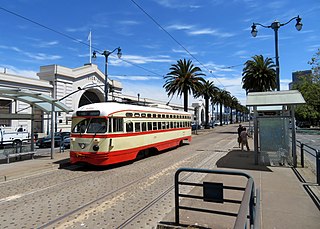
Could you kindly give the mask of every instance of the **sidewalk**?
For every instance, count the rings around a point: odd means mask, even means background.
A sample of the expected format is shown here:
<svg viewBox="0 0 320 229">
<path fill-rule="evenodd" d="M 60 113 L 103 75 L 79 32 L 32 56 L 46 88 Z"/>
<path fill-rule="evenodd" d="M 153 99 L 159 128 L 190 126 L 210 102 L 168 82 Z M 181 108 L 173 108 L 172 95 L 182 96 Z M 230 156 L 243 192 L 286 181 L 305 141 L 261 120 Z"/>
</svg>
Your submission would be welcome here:
<svg viewBox="0 0 320 229">
<path fill-rule="evenodd" d="M 69 162 L 69 150 L 65 150 L 65 151 L 60 153 L 59 150 L 55 150 L 53 155 L 53 159 L 51 159 L 50 149 L 47 150 L 49 151 L 40 155 L 35 155 L 33 159 L 29 159 L 17 161 L 13 161 L 7 165 L 6 160 L 3 160 L 3 163 L 0 163 L 0 182 L 16 179 L 22 177 L 57 169 L 65 164 Z"/>
<path fill-rule="evenodd" d="M 216 164 L 217 169 L 222 170 L 227 170 L 240 171 L 248 174 L 254 178 L 255 185 L 260 191 L 260 228 L 266 229 L 285 228 L 295 229 L 308 228 L 312 228 L 316 229 L 320 228 L 320 210 L 313 201 L 307 192 L 306 186 L 310 186 L 316 198 L 320 199 L 320 187 L 314 183 L 304 183 L 304 179 L 309 181 L 313 175 L 305 169 L 293 169 L 290 167 L 285 167 L 263 166 L 254 164 L 254 155 L 252 152 L 242 151 L 235 148 L 231 151 L 227 155 L 218 160 Z M 180 210 L 180 224 L 189 225 L 189 227 L 179 227 L 171 226 L 175 219 L 174 208 L 166 216 L 158 226 L 158 229 L 181 228 L 233 228 L 235 217 Z M 209 210 L 226 210 L 232 212 L 237 212 L 237 208 L 229 206 L 226 204 L 214 204 L 210 207 L 206 202 L 198 203 L 191 199 L 180 198 L 181 205 L 205 208 L 209 206 Z M 233 184 L 239 184 L 239 177 L 225 178 L 219 178 L 213 181 L 208 174 L 202 181 L 220 182 L 228 185 Z M 305 178 L 299 180 L 296 173 L 296 172 Z M 251 150 L 253 148 L 253 141 L 249 141 Z M 241 199 L 237 192 L 232 195 Z M 196 194 L 195 187 L 190 193 Z M 203 193 L 198 191 L 198 195 Z"/>
</svg>

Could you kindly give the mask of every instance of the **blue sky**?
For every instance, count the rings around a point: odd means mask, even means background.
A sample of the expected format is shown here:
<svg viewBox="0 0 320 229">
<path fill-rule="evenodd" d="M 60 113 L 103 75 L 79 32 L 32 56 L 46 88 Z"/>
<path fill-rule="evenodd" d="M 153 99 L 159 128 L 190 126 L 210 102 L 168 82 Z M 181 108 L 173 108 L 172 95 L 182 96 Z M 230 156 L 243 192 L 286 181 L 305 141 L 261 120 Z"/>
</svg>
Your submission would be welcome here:
<svg viewBox="0 0 320 229">
<path fill-rule="evenodd" d="M 269 26 L 275 19 L 283 23 L 298 15 L 302 18 L 303 28 L 298 32 L 295 28 L 295 20 L 279 29 L 280 82 L 282 90 L 287 90 L 293 71 L 310 69 L 308 62 L 320 47 L 320 0 L 288 1 L 272 0 L 268 1 L 250 0 L 232 0 L 228 1 L 218 0 L 100 0 L 94 1 L 74 0 L 0 0 L 0 24 L 1 28 L 0 45 L 0 70 L 6 67 L 8 72 L 31 77 L 35 77 L 41 66 L 55 64 L 71 68 L 79 67 L 89 62 L 88 33 L 92 31 L 92 49 L 103 50 L 112 50 L 120 45 L 123 55 L 121 61 L 114 55 L 109 56 L 109 78 L 122 81 L 124 94 L 136 96 L 139 92 L 141 98 L 151 98 L 165 101 L 169 100 L 163 87 L 164 81 L 163 76 L 169 72 L 170 66 L 180 59 L 191 59 L 195 65 L 201 68 L 206 75 L 205 79 L 213 81 L 215 85 L 229 91 L 245 106 L 245 93 L 241 84 L 243 64 L 253 56 L 261 54 L 265 57 L 275 58 L 274 30 L 258 27 L 258 36 L 254 38 L 250 34 L 252 22 L 256 22 Z M 25 17 L 60 33 L 56 33 L 10 13 L 6 10 Z M 94 62 L 104 73 L 104 56 L 99 56 Z M 174 96 L 173 101 L 182 105 L 182 98 Z"/>
</svg>

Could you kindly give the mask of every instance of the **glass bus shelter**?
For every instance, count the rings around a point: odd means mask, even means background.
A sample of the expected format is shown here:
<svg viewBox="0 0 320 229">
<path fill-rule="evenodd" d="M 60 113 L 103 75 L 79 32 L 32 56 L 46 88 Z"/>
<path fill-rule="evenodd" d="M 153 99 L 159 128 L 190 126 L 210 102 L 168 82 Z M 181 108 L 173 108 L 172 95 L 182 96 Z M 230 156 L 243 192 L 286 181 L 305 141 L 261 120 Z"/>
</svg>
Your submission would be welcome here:
<svg viewBox="0 0 320 229">
<path fill-rule="evenodd" d="M 296 90 L 288 90 L 286 91 L 254 92 L 248 93 L 247 98 L 246 105 L 253 109 L 254 144 L 255 164 L 282 166 L 285 165 L 293 165 L 295 168 L 297 164 L 296 145 L 296 130 L 294 110 L 296 105 L 306 103 L 300 92 Z"/>
</svg>

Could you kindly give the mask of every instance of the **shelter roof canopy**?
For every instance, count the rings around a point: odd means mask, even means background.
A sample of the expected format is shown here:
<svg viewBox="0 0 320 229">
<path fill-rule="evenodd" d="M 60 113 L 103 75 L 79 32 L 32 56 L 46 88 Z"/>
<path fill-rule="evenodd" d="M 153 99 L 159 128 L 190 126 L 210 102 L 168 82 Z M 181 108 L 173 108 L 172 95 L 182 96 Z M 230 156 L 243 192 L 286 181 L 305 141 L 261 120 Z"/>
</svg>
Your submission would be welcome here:
<svg viewBox="0 0 320 229">
<path fill-rule="evenodd" d="M 37 92 L 33 92 L 29 90 L 15 89 L 1 89 L 0 87 L 0 97 L 15 99 L 29 104 L 34 105 L 47 113 L 52 112 L 52 103 L 54 106 L 54 111 L 60 112 L 64 112 L 68 113 L 73 111 L 72 109 L 68 107 L 64 104 L 57 100 L 47 95 Z"/>
<path fill-rule="evenodd" d="M 304 104 L 306 103 L 301 93 L 297 90 L 286 90 L 284 91 L 279 91 L 259 92 L 254 92 L 248 93 L 247 98 L 246 105 L 249 106 L 272 106 L 287 105 L 291 105 Z"/>
</svg>

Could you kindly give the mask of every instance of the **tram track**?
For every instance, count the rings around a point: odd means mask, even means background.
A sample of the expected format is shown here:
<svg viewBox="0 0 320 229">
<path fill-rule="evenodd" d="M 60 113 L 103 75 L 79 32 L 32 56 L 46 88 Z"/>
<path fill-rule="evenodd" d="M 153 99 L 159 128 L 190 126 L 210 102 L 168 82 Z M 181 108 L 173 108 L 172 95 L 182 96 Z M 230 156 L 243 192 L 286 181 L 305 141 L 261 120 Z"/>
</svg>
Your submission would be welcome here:
<svg viewBox="0 0 320 229">
<path fill-rule="evenodd" d="M 154 199 L 142 208 L 117 227 L 118 229 L 124 228 L 129 225 L 132 221 L 141 215 L 148 209 L 153 206 L 157 203 L 165 196 L 170 192 L 174 190 L 174 184 L 170 186 L 164 191 Z M 213 158 L 211 157 L 204 162 L 203 165 L 197 166 L 197 168 L 203 168 L 205 164 L 206 164 L 212 161 Z M 180 181 L 184 181 L 192 176 L 194 174 L 188 173 L 190 174 L 186 175 L 180 179 Z"/>
<path fill-rule="evenodd" d="M 95 211 L 103 202 L 111 203 L 107 210 L 116 204 L 124 198 L 128 198 L 132 194 L 132 190 L 140 188 L 144 193 L 152 184 L 159 181 L 151 177 L 159 177 L 165 174 L 170 174 L 178 168 L 190 165 L 198 167 L 200 164 L 194 164 L 193 161 L 201 161 L 200 157 L 211 144 L 206 143 L 204 147 L 200 151 L 198 144 L 203 144 L 207 141 L 200 138 L 195 138 L 194 143 L 189 147 L 185 146 L 177 148 L 178 152 L 174 152 L 172 156 L 181 154 L 178 162 L 169 165 L 161 160 L 167 158 L 170 152 L 166 152 L 157 156 L 152 159 L 152 157 L 146 160 L 139 160 L 132 164 L 125 166 L 131 170 L 136 170 L 136 175 L 141 174 L 145 176 L 140 176 L 136 179 L 123 179 L 122 184 L 112 187 L 102 195 L 97 192 L 97 198 L 90 199 L 86 198 L 86 202 L 82 202 L 77 208 L 74 204 L 70 204 L 71 208 L 69 211 L 59 211 L 63 214 L 56 214 L 57 217 L 44 219 L 43 223 L 37 223 L 34 228 L 62 228 L 73 227 L 78 223 L 77 219 L 84 219 L 88 220 L 89 215 Z M 122 177 L 126 173 L 121 172 L 125 168 L 121 166 L 104 171 L 88 171 L 84 174 L 49 186 L 26 192 L 19 198 L 30 196 L 30 201 L 36 195 L 44 198 L 57 190 L 61 189 L 66 185 L 70 186 L 69 190 L 76 189 L 77 185 L 84 181 L 88 181 L 93 179 L 100 180 L 99 182 L 103 182 L 110 177 L 114 180 L 117 179 L 117 175 L 120 170 L 118 177 Z M 128 225 L 152 208 L 170 193 L 175 186 L 170 185 L 155 196 L 142 204 L 129 214 L 126 215 L 126 219 L 122 219 L 115 225 Z M 153 163 L 152 161 L 156 162 L 160 169 L 151 168 L 141 172 L 137 172 L 142 167 Z M 212 158 L 208 157 L 204 162 L 203 159 L 201 167 L 209 163 Z M 214 143 L 224 145 L 222 135 L 219 140 Z M 214 149 L 209 150 L 212 154 L 219 153 Z M 45 173 L 40 177 L 43 178 L 49 174 Z M 140 198 L 133 194 L 132 198 Z M 13 199 L 14 204 L 19 199 Z M 115 226 L 106 228 L 116 228 Z M 29 201 L 22 199 L 23 202 Z M 171 162 L 170 158 L 167 162 Z M 116 200 L 116 203 L 111 202 Z M 189 157 L 183 157 L 187 155 Z M 6 201 L 10 203 L 10 200 Z"/>
<path fill-rule="evenodd" d="M 65 228 L 72 225 L 76 220 L 75 220 L 69 224 L 64 224 L 57 227 L 54 225 L 58 222 L 61 221 L 93 204 L 112 196 L 114 194 L 118 193 L 118 196 L 121 196 L 127 189 L 131 189 L 135 185 L 136 185 L 149 178 L 158 174 L 162 170 L 157 170 L 152 173 L 131 182 L 126 185 L 119 188 L 105 195 L 94 200 L 79 208 L 60 217 L 59 218 L 39 227 L 40 228 L 46 228 L 50 226 L 55 226 L 55 228 Z M 128 218 L 122 222 L 118 224 L 117 228 L 124 228 L 127 226 L 140 216 L 142 215 L 149 209 L 155 205 L 169 193 L 174 189 L 174 185 L 171 185 L 163 191 L 157 196 L 150 201 L 144 206 L 137 211 Z M 195 165 L 195 167 L 200 168 L 208 168 L 208 164 L 210 163 L 212 168 L 212 162 L 217 156 L 213 155 L 207 158 L 199 164 Z M 201 150 L 196 154 L 187 158 L 183 161 L 178 164 L 181 164 L 192 161 L 192 159 L 199 157 L 205 150 Z M 188 174 L 180 180 L 184 180 L 192 176 L 192 174 Z M 179 165 L 172 165 L 171 167 L 179 168 Z M 83 214 L 90 215 L 90 211 Z M 86 217 L 78 217 L 83 220 Z M 225 151 L 219 153 L 227 153 Z M 215 152 L 212 149 L 211 152 Z M 114 196 L 113 199 L 117 199 Z M 80 223 L 80 219 L 78 223 Z M 223 139 L 220 140 L 223 141 Z M 120 199 L 122 198 L 117 198 Z"/>
<path fill-rule="evenodd" d="M 126 189 L 144 180 L 161 172 L 162 169 L 160 169 L 155 171 L 151 174 L 147 174 L 144 176 L 132 181 L 131 182 L 126 184 L 123 186 L 111 191 L 100 197 L 93 200 L 92 201 L 85 204 L 64 215 L 45 224 L 39 227 L 39 229 L 46 228 L 74 214 L 82 210 L 87 207 L 96 203 L 111 196 L 116 193 L 120 193 Z M 188 158 L 187 157 L 187 161 L 197 156 L 198 155 L 194 155 Z"/>
</svg>

